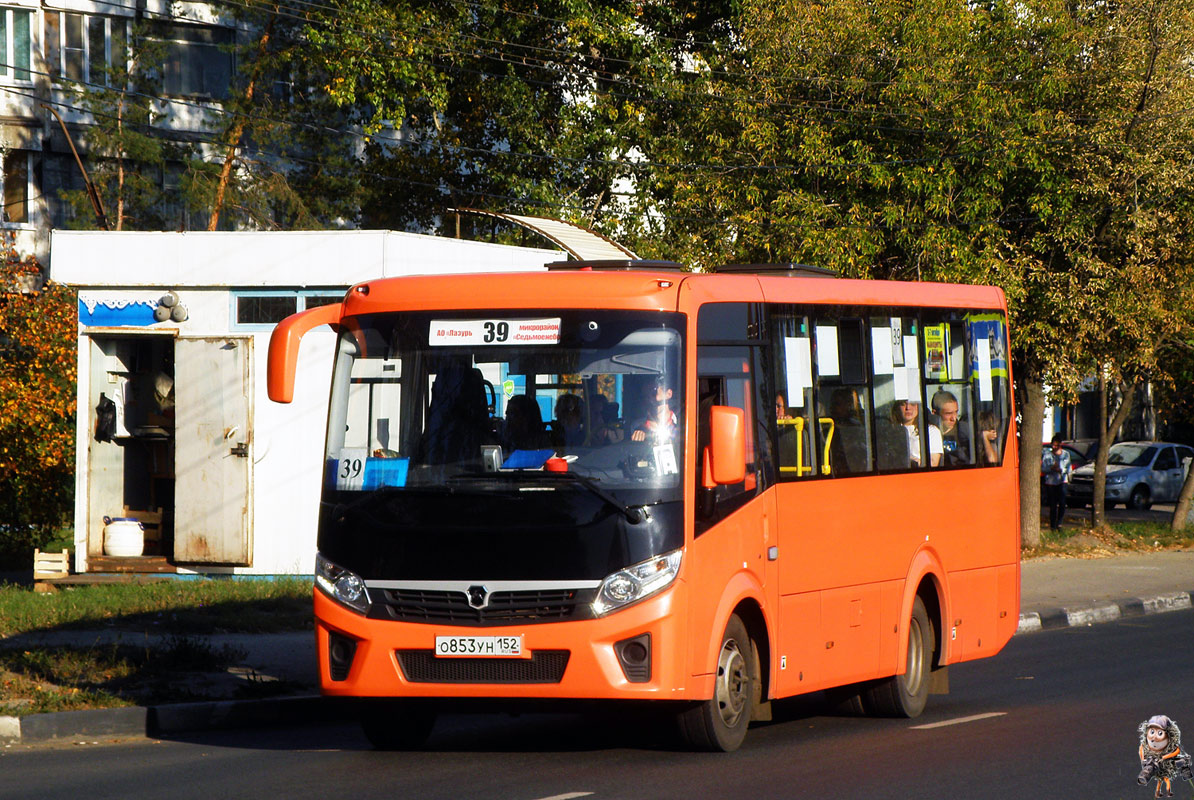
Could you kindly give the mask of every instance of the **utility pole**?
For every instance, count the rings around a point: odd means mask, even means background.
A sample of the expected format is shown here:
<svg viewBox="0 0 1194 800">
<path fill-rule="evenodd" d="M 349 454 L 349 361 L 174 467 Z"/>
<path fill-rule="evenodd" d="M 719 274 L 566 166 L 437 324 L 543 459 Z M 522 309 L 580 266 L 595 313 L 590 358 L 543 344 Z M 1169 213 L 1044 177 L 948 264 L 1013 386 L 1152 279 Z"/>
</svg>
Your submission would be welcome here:
<svg viewBox="0 0 1194 800">
<path fill-rule="evenodd" d="M 41 107 L 54 115 L 59 122 L 67 142 L 73 154 L 84 181 L 89 198 L 96 216 L 97 222 L 101 229 L 106 231 L 110 229 L 98 191 L 92 182 L 76 149 L 71 136 L 61 116 L 49 105 L 42 103 Z"/>
</svg>

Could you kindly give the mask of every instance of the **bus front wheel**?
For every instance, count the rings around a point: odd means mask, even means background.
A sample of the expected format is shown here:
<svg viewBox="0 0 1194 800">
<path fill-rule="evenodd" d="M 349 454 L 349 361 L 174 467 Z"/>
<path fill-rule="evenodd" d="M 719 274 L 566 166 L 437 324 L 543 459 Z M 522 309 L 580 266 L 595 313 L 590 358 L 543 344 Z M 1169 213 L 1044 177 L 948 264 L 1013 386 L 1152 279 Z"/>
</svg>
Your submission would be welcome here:
<svg viewBox="0 0 1194 800">
<path fill-rule="evenodd" d="M 881 680 L 866 691 L 867 706 L 878 716 L 914 718 L 921 714 L 926 704 L 929 691 L 930 674 L 936 642 L 933 628 L 922 600 L 916 597 L 908 624 L 907 660 L 904 673 Z"/>
<path fill-rule="evenodd" d="M 736 750 L 744 740 L 754 708 L 759 700 L 761 689 L 757 650 L 742 620 L 736 614 L 730 618 L 724 633 L 715 670 L 715 683 L 713 697 L 680 713 L 678 720 L 681 734 L 687 743 L 695 749 L 728 752 Z"/>
<path fill-rule="evenodd" d="M 398 700 L 372 699 L 364 702 L 360 715 L 360 721 L 366 737 L 376 750 L 410 750 L 420 748 L 430 735 L 435 723 L 436 715 L 433 709 L 421 704 Z"/>
</svg>

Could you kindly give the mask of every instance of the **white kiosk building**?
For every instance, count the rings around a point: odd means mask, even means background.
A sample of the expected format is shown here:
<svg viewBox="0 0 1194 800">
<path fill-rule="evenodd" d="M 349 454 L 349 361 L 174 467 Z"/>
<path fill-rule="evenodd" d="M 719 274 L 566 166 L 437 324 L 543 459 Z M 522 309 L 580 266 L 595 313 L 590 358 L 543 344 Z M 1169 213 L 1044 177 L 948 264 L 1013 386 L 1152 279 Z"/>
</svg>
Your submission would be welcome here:
<svg viewBox="0 0 1194 800">
<path fill-rule="evenodd" d="M 251 574 L 312 574 L 323 445 L 334 336 L 331 331 L 306 337 L 300 359 L 295 403 L 273 404 L 266 397 L 264 356 L 272 327 L 285 316 L 313 305 L 339 301 L 349 286 L 363 280 L 397 275 L 536 270 L 567 257 L 564 252 L 385 231 L 176 233 L 54 231 L 51 279 L 77 288 L 79 304 L 76 485 L 74 569 L 78 572 L 179 572 Z M 105 555 L 105 517 L 138 519 L 146 530 L 143 556 Z"/>
</svg>

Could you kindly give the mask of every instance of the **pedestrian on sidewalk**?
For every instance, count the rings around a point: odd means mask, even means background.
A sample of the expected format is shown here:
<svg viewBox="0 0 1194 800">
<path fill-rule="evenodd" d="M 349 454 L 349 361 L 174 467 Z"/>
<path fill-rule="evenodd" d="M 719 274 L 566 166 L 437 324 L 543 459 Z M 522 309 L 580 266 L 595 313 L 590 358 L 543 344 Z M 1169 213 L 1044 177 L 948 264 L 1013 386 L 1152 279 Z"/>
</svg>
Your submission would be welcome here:
<svg viewBox="0 0 1194 800">
<path fill-rule="evenodd" d="M 1061 434 L 1055 434 L 1052 439 L 1050 450 L 1043 454 L 1041 469 L 1045 484 L 1046 500 L 1050 513 L 1050 527 L 1054 532 L 1059 530 L 1066 511 L 1066 489 L 1069 482 L 1072 469 L 1070 455 L 1062 446 L 1063 440 Z"/>
</svg>

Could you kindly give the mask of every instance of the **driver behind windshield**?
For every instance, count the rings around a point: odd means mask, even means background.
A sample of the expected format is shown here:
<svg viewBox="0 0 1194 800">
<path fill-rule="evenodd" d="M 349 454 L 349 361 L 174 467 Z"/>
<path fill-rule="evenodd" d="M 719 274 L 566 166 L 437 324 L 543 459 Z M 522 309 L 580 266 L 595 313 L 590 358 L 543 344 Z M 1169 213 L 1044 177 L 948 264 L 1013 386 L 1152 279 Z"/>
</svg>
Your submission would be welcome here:
<svg viewBox="0 0 1194 800">
<path fill-rule="evenodd" d="M 670 405 L 674 392 L 661 380 L 656 380 L 645 385 L 644 399 L 647 410 L 645 417 L 634 429 L 630 437 L 632 441 L 640 442 L 647 441 L 658 443 L 671 441 L 675 437 L 677 417 Z"/>
</svg>

